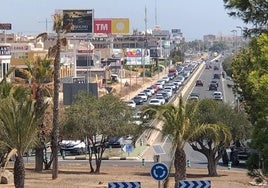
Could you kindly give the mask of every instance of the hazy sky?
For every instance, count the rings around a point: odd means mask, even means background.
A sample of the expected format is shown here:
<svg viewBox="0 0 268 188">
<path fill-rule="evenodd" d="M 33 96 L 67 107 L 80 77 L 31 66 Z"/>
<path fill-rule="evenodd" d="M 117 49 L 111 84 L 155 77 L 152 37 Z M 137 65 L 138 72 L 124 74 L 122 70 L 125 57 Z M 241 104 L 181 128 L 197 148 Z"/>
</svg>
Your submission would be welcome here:
<svg viewBox="0 0 268 188">
<path fill-rule="evenodd" d="M 232 35 L 231 30 L 236 29 L 236 26 L 240 26 L 244 27 L 246 25 L 240 20 L 229 17 L 223 5 L 223 0 L 7 0 L 0 3 L 0 23 L 12 23 L 12 30 L 7 32 L 30 34 L 37 34 L 46 31 L 46 19 L 48 22 L 48 31 L 52 31 L 52 15 L 56 9 L 94 9 L 95 13 L 95 18 L 130 18 L 130 31 L 137 28 L 140 32 L 145 30 L 145 7 L 147 7 L 147 28 L 153 29 L 156 23 L 163 29 L 167 30 L 176 29 L 181 29 L 186 39 L 187 40 L 202 39 L 203 35 L 212 34 Z M 240 33 L 238 28 L 238 34 Z"/>
</svg>

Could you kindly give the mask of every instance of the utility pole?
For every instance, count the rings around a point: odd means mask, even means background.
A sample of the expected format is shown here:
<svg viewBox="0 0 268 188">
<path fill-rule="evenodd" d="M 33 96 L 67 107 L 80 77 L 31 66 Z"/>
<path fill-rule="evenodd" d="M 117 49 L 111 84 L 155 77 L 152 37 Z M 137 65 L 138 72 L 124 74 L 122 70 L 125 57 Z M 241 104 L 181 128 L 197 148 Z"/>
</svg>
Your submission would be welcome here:
<svg viewBox="0 0 268 188">
<path fill-rule="evenodd" d="M 143 58 L 142 58 L 143 60 L 143 84 L 145 81 L 145 64 L 146 56 L 144 56 L 148 53 L 146 53 L 147 49 L 147 9 L 145 6 L 145 20 L 144 18 L 145 24 L 145 38 L 144 53 L 142 54 Z"/>
<path fill-rule="evenodd" d="M 158 23 L 157 22 L 157 0 L 155 0 L 155 25 L 156 27 Z"/>
<path fill-rule="evenodd" d="M 40 21 L 37 23 L 45 23 L 46 32 L 48 32 L 48 23 L 52 23 L 52 21 L 48 21 L 47 17 L 45 20 L 46 21 Z"/>
<path fill-rule="evenodd" d="M 232 31 L 235 35 L 234 34 L 235 37 L 235 41 L 234 39 L 235 43 L 235 55 L 237 55 L 237 30 L 232 30 L 231 33 Z"/>
<path fill-rule="evenodd" d="M 243 34 L 243 30 L 241 26 L 236 26 L 236 28 L 240 29 L 241 33 L 241 35 L 240 33 L 241 37 L 239 41 L 241 42 L 241 45 L 238 46 L 243 47 L 243 38 L 244 38 Z"/>
</svg>

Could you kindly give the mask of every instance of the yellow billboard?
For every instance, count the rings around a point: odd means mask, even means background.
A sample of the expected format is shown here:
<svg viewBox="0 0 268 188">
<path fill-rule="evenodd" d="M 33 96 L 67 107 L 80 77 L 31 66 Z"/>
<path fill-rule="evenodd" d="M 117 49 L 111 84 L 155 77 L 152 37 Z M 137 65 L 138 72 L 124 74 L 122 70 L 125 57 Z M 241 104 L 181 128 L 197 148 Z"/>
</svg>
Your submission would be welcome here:
<svg viewBox="0 0 268 188">
<path fill-rule="evenodd" d="M 110 19 L 112 20 L 111 25 L 112 26 L 111 29 L 112 32 L 110 33 L 115 34 L 128 34 L 130 29 L 129 28 L 129 19 L 124 18 L 120 18 L 116 19 L 112 18 L 114 19 Z"/>
</svg>

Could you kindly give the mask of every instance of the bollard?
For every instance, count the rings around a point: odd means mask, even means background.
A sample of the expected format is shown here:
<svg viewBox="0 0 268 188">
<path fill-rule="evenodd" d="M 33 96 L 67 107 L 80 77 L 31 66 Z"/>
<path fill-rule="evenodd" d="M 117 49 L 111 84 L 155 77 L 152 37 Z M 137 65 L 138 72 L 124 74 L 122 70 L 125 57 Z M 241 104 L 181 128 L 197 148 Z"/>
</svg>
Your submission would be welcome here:
<svg viewBox="0 0 268 188">
<path fill-rule="evenodd" d="M 228 163 L 228 170 L 230 170 L 232 166 L 232 162 L 230 160 Z"/>
<path fill-rule="evenodd" d="M 145 159 L 143 157 L 142 162 L 142 166 L 145 166 Z"/>
<path fill-rule="evenodd" d="M 190 160 L 187 160 L 187 167 L 191 167 Z"/>
<path fill-rule="evenodd" d="M 62 150 L 62 159 L 65 160 L 65 156 L 66 154 L 64 150 Z"/>
</svg>

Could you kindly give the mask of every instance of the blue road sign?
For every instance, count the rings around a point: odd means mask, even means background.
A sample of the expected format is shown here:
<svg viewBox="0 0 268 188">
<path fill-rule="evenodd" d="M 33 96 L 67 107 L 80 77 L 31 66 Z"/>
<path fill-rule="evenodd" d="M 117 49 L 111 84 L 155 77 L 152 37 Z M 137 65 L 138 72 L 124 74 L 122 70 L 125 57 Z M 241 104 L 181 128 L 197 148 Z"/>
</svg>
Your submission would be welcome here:
<svg viewBox="0 0 268 188">
<path fill-rule="evenodd" d="M 141 186 L 140 182 L 109 182 L 108 184 L 108 188 L 141 188 Z"/>
<path fill-rule="evenodd" d="M 134 152 L 133 151 L 133 146 L 131 144 L 127 144 L 123 147 L 123 151 L 127 152 L 128 153 Z"/>
<path fill-rule="evenodd" d="M 178 188 L 211 188 L 211 181 L 209 180 L 201 180 L 199 181 L 179 181 L 179 183 Z"/>
<path fill-rule="evenodd" d="M 165 180 L 167 177 L 169 173 L 168 168 L 164 163 L 157 163 L 153 165 L 151 169 L 151 175 L 154 179 L 159 181 L 161 180 Z"/>
</svg>

